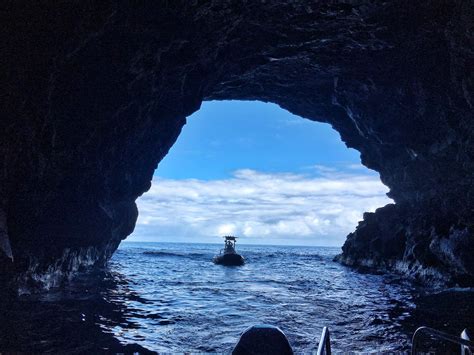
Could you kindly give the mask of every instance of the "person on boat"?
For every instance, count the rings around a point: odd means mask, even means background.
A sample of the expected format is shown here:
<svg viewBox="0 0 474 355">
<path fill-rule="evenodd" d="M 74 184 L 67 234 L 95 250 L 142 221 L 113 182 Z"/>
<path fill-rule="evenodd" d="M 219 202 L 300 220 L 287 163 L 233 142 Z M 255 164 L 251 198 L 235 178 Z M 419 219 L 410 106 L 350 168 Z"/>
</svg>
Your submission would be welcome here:
<svg viewBox="0 0 474 355">
<path fill-rule="evenodd" d="M 231 240 L 226 240 L 225 243 L 225 253 L 234 253 L 235 251 L 234 247 Z"/>
</svg>

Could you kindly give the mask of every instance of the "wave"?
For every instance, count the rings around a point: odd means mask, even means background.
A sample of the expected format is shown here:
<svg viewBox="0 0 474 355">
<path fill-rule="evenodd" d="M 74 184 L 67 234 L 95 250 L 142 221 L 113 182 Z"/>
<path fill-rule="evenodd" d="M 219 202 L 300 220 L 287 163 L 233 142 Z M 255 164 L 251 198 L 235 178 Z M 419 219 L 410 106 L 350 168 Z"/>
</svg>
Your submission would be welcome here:
<svg viewBox="0 0 474 355">
<path fill-rule="evenodd" d="M 252 260 L 256 261 L 261 259 L 261 261 L 270 259 L 276 261 L 281 260 L 286 262 L 289 261 L 294 261 L 301 260 L 299 261 L 312 260 L 323 260 L 324 258 L 320 255 L 316 253 L 296 252 L 263 252 L 265 251 L 258 252 L 254 251 L 238 250 L 239 253 L 245 257 L 248 261 Z M 213 251 L 205 252 L 185 252 L 165 250 L 147 250 L 142 252 L 143 255 L 158 257 L 186 258 L 195 259 L 203 259 L 203 258 L 211 260 L 219 251 L 211 252 Z"/>
<path fill-rule="evenodd" d="M 202 253 L 198 253 L 194 252 L 190 253 L 185 253 L 170 251 L 159 251 L 153 250 L 155 251 L 144 251 L 143 254 L 145 255 L 161 257 L 178 257 L 191 258 L 210 257 L 210 254 Z"/>
<path fill-rule="evenodd" d="M 463 287 L 458 286 L 454 287 L 448 288 L 447 289 L 437 292 L 438 294 L 451 292 L 464 293 L 474 293 L 474 287 Z"/>
<path fill-rule="evenodd" d="M 292 259 L 301 258 L 309 258 L 319 260 L 323 259 L 322 258 L 322 256 L 316 253 L 293 252 L 276 252 L 264 253 L 260 253 L 252 252 L 254 253 L 251 253 L 264 258 L 294 258 Z"/>
<path fill-rule="evenodd" d="M 144 255 L 163 256 L 171 256 L 180 257 L 184 257 L 187 255 L 183 253 L 172 252 L 164 251 L 144 251 L 143 253 Z"/>
</svg>

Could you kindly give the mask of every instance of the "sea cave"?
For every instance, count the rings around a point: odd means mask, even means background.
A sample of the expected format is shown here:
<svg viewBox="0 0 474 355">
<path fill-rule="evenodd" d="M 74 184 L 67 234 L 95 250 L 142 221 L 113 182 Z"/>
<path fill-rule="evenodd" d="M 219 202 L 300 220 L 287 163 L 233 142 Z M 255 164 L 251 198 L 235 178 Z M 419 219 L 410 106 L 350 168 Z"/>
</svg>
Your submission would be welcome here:
<svg viewBox="0 0 474 355">
<path fill-rule="evenodd" d="M 378 172 L 394 203 L 366 214 L 353 233 L 349 235 L 337 260 L 346 265 L 399 273 L 428 284 L 474 286 L 474 191 L 473 30 L 474 9 L 470 1 L 375 2 L 362 0 L 321 2 L 299 1 L 161 1 L 138 5 L 110 2 L 90 3 L 68 2 L 52 4 L 7 2 L 1 15 L 3 26 L 2 85 L 4 108 L 0 141 L 0 234 L 2 283 L 21 282 L 41 284 L 108 261 L 122 240 L 133 231 L 138 212 L 134 200 L 148 190 L 154 170 L 176 140 L 185 121 L 206 100 L 255 100 L 274 103 L 303 118 L 328 123 L 338 131 L 346 145 L 359 151 L 363 165 Z"/>
</svg>

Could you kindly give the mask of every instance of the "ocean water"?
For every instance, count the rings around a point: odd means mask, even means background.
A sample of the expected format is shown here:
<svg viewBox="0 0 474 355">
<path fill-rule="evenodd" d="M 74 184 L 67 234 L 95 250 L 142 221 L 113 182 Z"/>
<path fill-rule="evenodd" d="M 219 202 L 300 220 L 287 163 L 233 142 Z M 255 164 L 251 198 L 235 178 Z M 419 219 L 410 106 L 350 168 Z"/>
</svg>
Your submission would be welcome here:
<svg viewBox="0 0 474 355">
<path fill-rule="evenodd" d="M 103 351 L 130 351 L 144 348 L 159 352 L 230 352 L 241 334 L 248 326 L 264 323 L 275 325 L 283 329 L 296 353 L 315 352 L 323 326 L 329 326 L 334 351 L 409 351 L 411 334 L 418 326 L 427 325 L 457 334 L 466 326 L 474 326 L 474 291 L 469 289 L 443 291 L 428 289 L 391 275 L 378 275 L 357 272 L 332 261 L 333 257 L 340 252 L 339 248 L 237 245 L 237 250 L 246 257 L 246 265 L 239 267 L 228 267 L 212 264 L 211 259 L 222 246 L 213 244 L 123 243 L 110 262 L 107 270 L 79 277 L 64 289 L 16 298 L 2 297 L 0 304 L 0 350 L 87 353 Z"/>
</svg>

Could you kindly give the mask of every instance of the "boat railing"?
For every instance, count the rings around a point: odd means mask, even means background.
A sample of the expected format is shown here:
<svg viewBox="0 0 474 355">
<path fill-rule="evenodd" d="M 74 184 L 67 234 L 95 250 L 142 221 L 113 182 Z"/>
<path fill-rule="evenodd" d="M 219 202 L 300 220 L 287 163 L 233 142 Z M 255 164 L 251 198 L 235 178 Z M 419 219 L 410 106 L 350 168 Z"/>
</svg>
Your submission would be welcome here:
<svg viewBox="0 0 474 355">
<path fill-rule="evenodd" d="M 329 329 L 325 326 L 322 331 L 321 337 L 319 343 L 317 351 L 317 355 L 331 355 L 331 351 L 330 338 Z"/>
<path fill-rule="evenodd" d="M 452 343 L 457 344 L 461 346 L 461 353 L 467 355 L 473 354 L 474 346 L 474 342 L 467 339 L 466 340 L 467 336 L 460 337 L 451 335 L 433 328 L 422 326 L 417 329 L 414 333 L 412 339 L 412 345 L 411 354 L 413 355 L 417 354 L 418 349 L 419 345 L 419 339 L 422 334 L 427 334 L 433 338 L 446 341 Z M 463 336 L 464 334 L 467 332 L 463 332 Z"/>
</svg>

